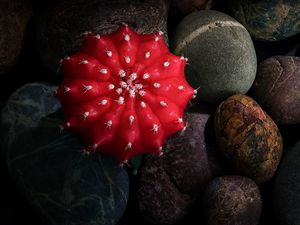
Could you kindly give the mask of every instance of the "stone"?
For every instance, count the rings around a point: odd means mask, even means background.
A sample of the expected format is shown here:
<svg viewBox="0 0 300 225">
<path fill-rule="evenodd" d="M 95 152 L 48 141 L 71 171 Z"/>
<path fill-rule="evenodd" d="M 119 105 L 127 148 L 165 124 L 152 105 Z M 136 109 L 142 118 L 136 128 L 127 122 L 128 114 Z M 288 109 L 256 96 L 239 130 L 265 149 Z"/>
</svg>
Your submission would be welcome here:
<svg viewBox="0 0 300 225">
<path fill-rule="evenodd" d="M 212 145 L 207 143 L 215 142 L 213 136 L 205 132 L 211 128 L 207 128 L 213 124 L 209 122 L 210 115 L 205 112 L 197 111 L 185 113 L 185 120 L 187 124 L 186 130 L 182 133 L 178 133 L 170 137 L 167 141 L 163 149 L 164 155 L 160 157 L 156 156 L 147 156 L 142 165 L 140 171 L 140 178 L 138 184 L 137 197 L 140 211 L 147 219 L 156 224 L 172 224 L 182 219 L 204 189 L 207 183 L 216 175 L 215 171 L 216 165 L 220 165 L 217 160 L 215 161 L 208 155 L 215 150 Z"/>
<path fill-rule="evenodd" d="M 0 75 L 5 73 L 9 71 L 16 64 L 21 52 L 24 37 L 26 28 L 29 20 L 32 14 L 32 8 L 30 0 L 2 0 L 0 3 L 0 39 Z"/>
<path fill-rule="evenodd" d="M 178 55 L 183 55 L 189 59 L 189 66 L 186 67 L 186 77 L 191 86 L 200 89 L 198 99 L 202 101 L 213 103 L 217 103 L 236 93 L 244 94 L 249 90 L 255 79 L 257 63 L 256 56 L 252 40 L 247 30 L 238 22 L 229 16 L 220 12 L 211 10 L 202 10 L 189 15 L 182 20 L 177 27 L 171 40 L 171 48 L 174 53 Z"/>
<path fill-rule="evenodd" d="M 275 56 L 267 59 L 259 64 L 256 79 L 253 88 L 253 96 L 272 118 L 277 124 L 300 124 L 300 57 L 284 56 Z"/>
<path fill-rule="evenodd" d="M 228 225 L 232 224 L 239 225 L 257 225 L 261 214 L 262 203 L 260 191 L 258 187 L 254 181 L 246 177 L 238 176 L 225 176 L 216 178 L 209 183 L 205 191 L 203 199 L 203 209 L 206 219 L 206 225 Z"/>
<path fill-rule="evenodd" d="M 169 5 L 169 0 L 163 0 L 159 1 L 155 0 L 146 1 L 134 0 L 112 0 L 108 1 L 104 0 L 67 0 L 63 1 L 58 1 L 48 6 L 41 2 L 37 7 L 39 11 L 37 18 L 37 37 L 39 50 L 42 61 L 50 70 L 55 71 L 60 67 L 58 63 L 60 59 L 77 51 L 82 42 L 82 34 L 87 31 L 91 31 L 101 35 L 111 33 L 117 29 L 121 23 L 126 23 L 139 33 L 154 33 L 160 30 L 164 31 L 166 40 L 167 40 L 166 30 L 167 16 Z"/>
<path fill-rule="evenodd" d="M 228 8 L 232 16 L 245 26 L 250 33 L 253 38 L 264 41 L 277 41 L 294 35 L 300 32 L 300 0 L 267 0 L 260 1 L 246 0 L 228 0 Z"/>
<path fill-rule="evenodd" d="M 170 10 L 170 14 L 173 16 L 178 16 L 182 17 L 187 15 L 195 11 L 207 9 L 209 9 L 212 7 L 213 1 L 214 0 L 172 0 L 171 3 Z"/>
<path fill-rule="evenodd" d="M 216 136 L 220 152 L 236 171 L 253 179 L 258 183 L 262 183 L 268 181 L 275 173 L 282 155 L 282 146 L 283 148 L 282 138 L 278 128 L 273 121 L 252 98 L 244 95 L 233 95 L 221 103 L 218 107 L 214 119 Z"/>
<path fill-rule="evenodd" d="M 299 215 L 300 207 L 300 197 L 299 193 L 300 175 L 300 165 L 298 159 L 300 159 L 300 142 L 298 142 L 290 149 L 288 151 L 286 155 L 283 159 L 280 165 L 275 179 L 273 193 L 273 201 L 274 215 L 275 215 L 279 225 L 293 225 L 300 224 L 300 213 Z"/>
<path fill-rule="evenodd" d="M 1 112 L 1 146 L 9 172 L 21 191 L 36 210 L 51 224 L 90 225 L 94 224 L 105 225 L 111 225 L 116 224 L 123 214 L 126 208 L 129 190 L 128 175 L 124 168 L 119 167 L 116 161 L 110 157 L 98 154 L 86 154 L 83 150 L 83 145 L 77 136 L 67 131 L 61 131 L 59 125 L 64 121 L 58 100 L 51 95 L 56 87 L 47 84 L 33 83 L 23 86 L 11 95 Z"/>
</svg>

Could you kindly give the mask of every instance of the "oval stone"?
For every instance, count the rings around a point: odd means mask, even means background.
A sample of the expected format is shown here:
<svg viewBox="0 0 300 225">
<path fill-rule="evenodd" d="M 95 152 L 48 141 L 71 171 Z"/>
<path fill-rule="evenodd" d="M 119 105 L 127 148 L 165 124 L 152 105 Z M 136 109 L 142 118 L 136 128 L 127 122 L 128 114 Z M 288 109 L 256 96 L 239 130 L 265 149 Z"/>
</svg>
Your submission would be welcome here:
<svg viewBox="0 0 300 225">
<path fill-rule="evenodd" d="M 127 172 L 116 163 L 112 158 L 98 154 L 87 154 L 83 151 L 84 147 L 80 140 L 74 135 L 66 131 L 61 131 L 59 125 L 63 122 L 63 118 L 58 100 L 51 95 L 56 87 L 50 85 L 34 83 L 24 86 L 16 91 L 8 100 L 1 112 L 1 145 L 10 174 L 24 195 L 40 214 L 48 220 L 50 224 L 65 224 L 76 225 L 83 224 L 112 225 L 117 223 L 125 210 L 127 203 L 129 188 Z"/>
<path fill-rule="evenodd" d="M 200 100 L 212 103 L 217 103 L 236 93 L 244 94 L 249 90 L 253 83 L 255 78 L 257 65 L 256 56 L 252 40 L 247 30 L 239 23 L 231 17 L 221 12 L 210 10 L 203 10 L 188 15 L 178 25 L 171 40 L 171 47 L 173 52 L 178 55 L 183 55 L 189 59 L 189 64 L 186 68 L 186 77 L 191 86 L 195 88 L 200 88 L 200 92 L 198 97 Z"/>
<path fill-rule="evenodd" d="M 220 150 L 225 157 L 235 170 L 254 179 L 258 183 L 262 183 L 268 181 L 274 174 L 280 161 L 282 153 L 282 138 L 277 126 L 273 121 L 252 98 L 244 95 L 234 95 L 225 100 L 219 105 L 215 114 L 215 131 Z"/>
</svg>

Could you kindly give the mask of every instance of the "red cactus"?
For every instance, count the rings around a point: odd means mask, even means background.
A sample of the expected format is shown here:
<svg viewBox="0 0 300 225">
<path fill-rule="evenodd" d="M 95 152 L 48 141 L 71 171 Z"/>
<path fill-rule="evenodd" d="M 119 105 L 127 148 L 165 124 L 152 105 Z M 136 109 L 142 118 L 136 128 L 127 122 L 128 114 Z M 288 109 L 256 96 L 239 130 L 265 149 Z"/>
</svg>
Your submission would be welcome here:
<svg viewBox="0 0 300 225">
<path fill-rule="evenodd" d="M 126 25 L 122 25 L 117 31 L 109 35 L 98 35 L 91 33 L 87 33 L 81 50 L 77 54 L 64 58 L 61 62 L 63 67 L 64 79 L 57 91 L 57 95 L 63 106 L 66 122 L 65 127 L 81 135 L 85 143 L 87 152 L 98 152 L 111 155 L 123 162 L 136 155 L 144 153 L 154 153 L 161 154 L 162 146 L 166 137 L 184 128 L 183 113 L 185 107 L 195 92 L 185 80 L 184 69 L 186 62 L 186 58 L 176 56 L 170 53 L 163 40 L 162 33 L 143 35 L 137 34 Z"/>
</svg>

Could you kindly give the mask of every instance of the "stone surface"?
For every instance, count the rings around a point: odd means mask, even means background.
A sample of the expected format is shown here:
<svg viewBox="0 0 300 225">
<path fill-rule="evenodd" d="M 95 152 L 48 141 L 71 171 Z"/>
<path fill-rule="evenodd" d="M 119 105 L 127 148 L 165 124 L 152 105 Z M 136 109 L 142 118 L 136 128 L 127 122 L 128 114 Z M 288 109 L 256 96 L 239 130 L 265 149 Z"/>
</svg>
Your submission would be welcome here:
<svg viewBox="0 0 300 225">
<path fill-rule="evenodd" d="M 284 0 L 286 1 L 278 0 L 259 1 L 247 0 L 228 0 L 228 8 L 231 12 L 232 16 L 245 26 L 250 33 L 252 37 L 259 40 L 268 41 L 274 41 L 281 40 L 296 34 L 300 32 L 300 0 Z"/>
<path fill-rule="evenodd" d="M 274 174 L 280 161 L 282 153 L 282 138 L 277 126 L 273 121 L 252 98 L 244 95 L 234 95 L 222 102 L 217 109 L 215 116 L 215 131 L 220 151 L 232 166 L 235 170 L 254 179 L 258 183 L 262 183 L 268 181 Z"/>
<path fill-rule="evenodd" d="M 258 224 L 261 212 L 262 202 L 260 192 L 258 187 L 255 182 L 248 178 L 240 176 L 226 176 L 222 177 L 216 178 L 209 183 L 204 194 L 203 201 L 203 208 L 206 218 L 206 224 L 209 225 L 257 225 Z"/>
<path fill-rule="evenodd" d="M 198 99 L 208 102 L 218 103 L 233 94 L 239 93 L 244 94 L 249 90 L 255 78 L 257 63 L 254 47 L 250 36 L 246 29 L 239 23 L 228 15 L 212 10 L 205 10 L 193 13 L 184 18 L 177 27 L 171 40 L 171 47 L 174 53 L 179 55 L 183 55 L 189 58 L 189 66 L 186 67 L 186 76 L 189 83 L 195 88 L 200 88 Z"/>
<path fill-rule="evenodd" d="M 92 31 L 101 34 L 108 34 L 116 30 L 121 23 L 127 23 L 136 31 L 140 33 L 154 33 L 160 30 L 166 32 L 166 26 L 169 0 L 163 0 L 158 2 L 157 0 L 144 1 L 136 0 L 112 0 L 108 1 L 104 0 L 66 0 L 53 3 L 46 7 L 41 3 L 39 7 L 39 13 L 37 17 L 37 35 L 40 55 L 45 65 L 53 71 L 57 71 L 58 67 L 58 63 L 60 59 L 77 51 L 82 42 L 82 38 L 81 34 L 87 31 Z"/>
<path fill-rule="evenodd" d="M 210 115 L 198 110 L 193 112 L 187 112 L 185 115 L 186 122 L 188 125 L 185 132 L 176 134 L 170 137 L 164 147 L 164 154 L 162 157 L 152 156 L 147 156 L 140 170 L 140 178 L 138 186 L 137 196 L 140 210 L 146 218 L 156 224 L 172 224 L 178 221 L 183 217 L 210 180 L 216 175 L 216 165 L 219 165 L 216 159 L 209 156 L 209 152 L 215 151 L 209 143 L 214 142 L 213 135 L 205 132 L 212 128 L 212 123 L 208 122 Z"/>
<path fill-rule="evenodd" d="M 300 57 L 276 56 L 268 59 L 259 64 L 257 76 L 253 88 L 253 96 L 269 115 L 279 124 L 300 124 Z"/>
<path fill-rule="evenodd" d="M 274 215 L 276 215 L 276 218 L 280 225 L 296 225 L 300 224 L 300 197 L 299 193 L 300 177 L 300 165 L 298 160 L 300 159 L 300 142 L 298 142 L 293 148 L 288 151 L 287 155 L 283 158 L 282 162 L 279 167 L 276 177 L 274 185 L 273 196 L 273 201 Z"/>
<path fill-rule="evenodd" d="M 32 13 L 32 8 L 30 0 L 2 0 L 0 3 L 0 56 L 0 75 L 5 73 L 11 69 L 16 63 L 21 52 L 26 27 Z"/>
<path fill-rule="evenodd" d="M 107 225 L 116 224 L 122 215 L 126 207 L 128 195 L 128 177 L 126 171 L 118 166 L 116 162 L 111 158 L 100 155 L 92 154 L 88 155 L 84 153 L 82 144 L 76 136 L 66 131 L 60 131 L 59 126 L 63 120 L 62 115 L 59 111 L 60 105 L 57 99 L 51 95 L 55 87 L 48 85 L 35 83 L 26 85 L 19 89 L 11 96 L 1 112 L 1 146 L 9 172 L 21 191 L 37 210 L 41 214 L 52 224 L 89 225 Z"/>
<path fill-rule="evenodd" d="M 182 17 L 187 15 L 195 11 L 206 9 L 210 9 L 212 6 L 213 0 L 172 0 L 171 3 L 170 10 L 170 14 L 173 16 L 178 16 Z"/>
</svg>

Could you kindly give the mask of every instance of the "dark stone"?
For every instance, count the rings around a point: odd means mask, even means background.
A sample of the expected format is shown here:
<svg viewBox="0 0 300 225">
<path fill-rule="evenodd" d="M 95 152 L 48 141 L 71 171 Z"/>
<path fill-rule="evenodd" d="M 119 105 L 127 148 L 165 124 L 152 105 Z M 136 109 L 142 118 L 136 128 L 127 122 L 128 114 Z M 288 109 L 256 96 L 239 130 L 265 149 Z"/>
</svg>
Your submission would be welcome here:
<svg viewBox="0 0 300 225">
<path fill-rule="evenodd" d="M 299 193 L 300 179 L 300 165 L 298 160 L 300 160 L 300 142 L 299 142 L 291 148 L 283 159 L 279 167 L 275 181 L 273 195 L 273 202 L 274 214 L 280 225 L 296 225 L 300 224 L 300 197 Z"/>
<path fill-rule="evenodd" d="M 0 3 L 0 56 L 0 75 L 10 70 L 16 63 L 21 52 L 25 30 L 32 13 L 32 8 L 30 0 L 1 0 Z"/>
<path fill-rule="evenodd" d="M 206 185 L 216 174 L 216 165 L 219 165 L 217 160 L 209 156 L 209 152 L 214 151 L 213 146 L 208 144 L 208 142 L 214 142 L 213 135 L 206 137 L 206 130 L 212 128 L 212 123 L 208 122 L 210 115 L 198 110 L 197 112 L 187 112 L 185 115 L 185 120 L 188 125 L 184 133 L 178 133 L 170 137 L 164 147 L 164 154 L 162 157 L 154 156 L 147 156 L 140 170 L 140 178 L 138 186 L 137 196 L 140 210 L 147 219 L 157 224 L 172 224 L 180 220 L 187 212 L 191 206 L 202 192 Z"/>
<path fill-rule="evenodd" d="M 10 174 L 22 192 L 37 210 L 41 214 L 52 224 L 89 225 L 115 225 L 122 215 L 126 207 L 128 195 L 128 177 L 126 171 L 118 166 L 116 161 L 109 157 L 98 154 L 84 154 L 82 142 L 74 135 L 66 131 L 60 131 L 59 126 L 63 120 L 63 114 L 59 112 L 60 105 L 57 99 L 51 95 L 55 87 L 42 84 L 28 84 L 19 89 L 11 96 L 1 112 L 1 145 Z"/>
<path fill-rule="evenodd" d="M 214 0 L 172 0 L 171 3 L 169 15 L 173 16 L 183 17 L 195 11 L 207 9 L 209 9 L 212 7 L 213 1 Z"/>
<path fill-rule="evenodd" d="M 126 23 L 139 33 L 154 33 L 160 30 L 166 32 L 167 15 L 169 6 L 169 0 L 163 0 L 159 1 L 155 0 L 146 1 L 134 0 L 112 0 L 108 1 L 104 0 L 66 0 L 64 1 L 54 2 L 46 7 L 42 3 L 37 7 L 39 13 L 37 17 L 37 35 L 40 54 L 43 61 L 46 66 L 53 71 L 58 70 L 58 63 L 60 59 L 77 51 L 82 42 L 82 38 L 81 34 L 87 31 L 92 31 L 101 34 L 109 34 L 116 30 L 121 23 Z"/>
<path fill-rule="evenodd" d="M 204 224 L 211 225 L 257 225 L 260 217 L 262 205 L 261 197 L 259 189 L 255 182 L 248 178 L 240 176 L 223 176 L 215 179 L 209 183 L 204 194 L 203 201 L 203 210 L 206 216 L 206 223 Z"/>
<path fill-rule="evenodd" d="M 257 76 L 253 88 L 253 93 L 254 97 L 272 118 L 279 124 L 300 124 L 300 75 L 299 77 L 300 69 L 300 57 L 276 56 L 268 59 L 259 64 Z"/>
<path fill-rule="evenodd" d="M 220 12 L 211 10 L 202 10 L 189 15 L 182 20 L 177 27 L 171 40 L 171 47 L 174 53 L 188 57 L 190 65 L 186 67 L 186 77 L 191 86 L 195 88 L 200 88 L 201 92 L 197 98 L 201 100 L 212 103 L 217 103 L 234 94 L 239 93 L 244 94 L 249 90 L 255 79 L 257 63 L 256 56 L 252 40 L 247 30 L 235 20 L 229 16 Z"/>
<path fill-rule="evenodd" d="M 266 1 L 252 0 L 228 0 L 228 7 L 231 12 L 232 16 L 245 26 L 253 38 L 266 41 L 274 41 L 281 40 L 296 34 L 300 32 L 300 0 L 270 0 Z"/>
</svg>

